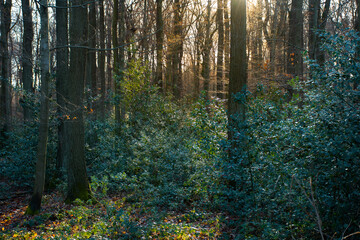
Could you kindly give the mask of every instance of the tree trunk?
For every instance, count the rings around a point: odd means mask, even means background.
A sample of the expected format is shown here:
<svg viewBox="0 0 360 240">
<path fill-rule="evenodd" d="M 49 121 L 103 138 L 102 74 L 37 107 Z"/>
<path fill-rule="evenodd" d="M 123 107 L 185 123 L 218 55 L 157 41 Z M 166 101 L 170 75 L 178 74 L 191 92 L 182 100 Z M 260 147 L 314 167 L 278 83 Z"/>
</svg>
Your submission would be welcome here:
<svg viewBox="0 0 360 240">
<path fill-rule="evenodd" d="M 10 123 L 10 104 L 9 100 L 10 92 L 10 76 L 9 69 L 10 61 L 8 45 L 9 36 L 10 30 L 11 18 L 11 14 L 12 0 L 7 0 L 4 4 L 4 0 L 1 0 L 0 4 L 1 16 L 1 36 L 0 40 L 1 68 L 1 76 L 0 106 L 0 139 L 3 140 L 7 139 L 6 133 L 8 130 Z"/>
<path fill-rule="evenodd" d="M 59 47 L 56 51 L 56 88 L 57 100 L 58 108 L 57 106 L 58 118 L 58 144 L 57 155 L 56 168 L 59 172 L 65 166 L 63 153 L 64 141 L 64 125 L 65 105 L 66 87 L 65 82 L 67 81 L 68 73 L 68 63 L 69 51 L 67 47 L 62 47 L 68 45 L 68 14 L 67 7 L 68 5 L 67 0 L 56 0 L 56 39 L 57 43 L 55 44 Z"/>
<path fill-rule="evenodd" d="M 207 9 L 206 21 L 205 38 L 205 42 L 203 50 L 203 61 L 202 76 L 204 80 L 204 90 L 206 94 L 207 99 L 210 95 L 209 96 L 210 80 L 210 61 L 211 41 L 210 31 L 211 25 L 211 0 L 208 0 Z"/>
<path fill-rule="evenodd" d="M 225 62 L 225 66 L 224 70 L 225 74 L 225 81 L 227 84 L 229 80 L 230 64 L 230 20 L 229 15 L 228 0 L 224 0 L 224 23 L 225 29 L 224 34 L 225 32 L 224 41 L 224 48 Z M 224 88 L 225 92 L 228 92 L 228 88 Z M 226 94 L 225 98 L 228 98 L 228 94 Z"/>
<path fill-rule="evenodd" d="M 359 35 L 360 33 L 360 0 L 356 0 L 356 4 L 357 8 L 356 11 L 356 15 L 355 26 L 354 26 L 356 31 L 357 31 Z"/>
<path fill-rule="evenodd" d="M 48 10 L 48 0 L 41 0 L 40 9 L 40 19 L 41 23 L 40 36 L 41 41 L 40 50 L 40 60 L 41 82 L 41 98 L 40 116 L 39 137 L 37 149 L 37 159 L 35 177 L 34 191 L 32 196 L 28 207 L 25 213 L 32 215 L 39 213 L 41 206 L 41 202 L 45 183 L 46 161 L 47 150 L 48 130 L 49 104 L 49 92 L 50 70 L 49 37 Z"/>
<path fill-rule="evenodd" d="M 224 23 L 223 19 L 224 11 L 223 0 L 218 0 L 217 18 L 218 38 L 218 46 L 217 67 L 217 96 L 220 98 L 224 98 L 223 90 L 223 70 L 224 60 L 223 62 L 224 56 Z"/>
<path fill-rule="evenodd" d="M 100 93 L 101 95 L 99 108 L 100 118 L 103 122 L 105 119 L 105 102 L 106 86 L 105 81 L 106 83 L 105 76 L 105 51 L 101 51 L 99 52 L 98 61 L 99 72 L 100 84 Z M 105 49 L 105 19 L 104 4 L 104 0 L 100 0 L 99 3 L 99 14 L 100 12 L 99 24 L 100 34 L 99 39 L 100 45 L 100 49 Z"/>
<path fill-rule="evenodd" d="M 96 70 L 96 50 L 91 50 L 96 48 L 96 28 L 97 30 L 96 23 L 96 7 L 95 2 L 93 2 L 88 5 L 89 6 L 88 23 L 88 38 L 89 46 L 91 49 L 87 53 L 87 81 L 86 86 L 90 89 L 91 95 L 94 99 L 96 97 L 97 93 L 97 81 Z M 95 110 L 95 113 L 97 110 L 96 105 L 97 104 L 91 101 L 90 104 L 90 108 Z M 96 119 L 96 113 L 92 116 Z"/>
<path fill-rule="evenodd" d="M 163 55 L 164 35 L 164 26 L 162 12 L 162 6 L 163 0 L 156 0 L 156 57 L 157 62 L 156 73 L 155 84 L 159 87 L 161 92 L 163 92 Z"/>
<path fill-rule="evenodd" d="M 294 75 L 292 76 L 297 76 L 301 77 L 303 73 L 303 60 L 302 56 L 303 46 L 303 15 L 302 11 L 303 7 L 303 0 L 292 0 L 291 9 L 289 16 L 289 46 L 287 56 L 288 54 L 288 73 Z"/>
<path fill-rule="evenodd" d="M 228 110 L 229 127 L 228 134 L 228 138 L 232 144 L 232 148 L 230 151 L 230 157 L 232 152 L 239 151 L 239 139 L 235 138 L 234 131 L 239 123 L 245 122 L 245 111 L 246 107 L 245 102 L 235 98 L 236 93 L 245 93 L 247 81 L 247 67 L 246 44 L 246 0 L 231 0 L 231 42 L 229 87 Z"/>
<path fill-rule="evenodd" d="M 172 78 L 172 82 L 171 82 L 173 93 L 176 99 L 180 99 L 182 91 L 182 66 L 183 44 L 183 37 L 182 14 L 183 10 L 181 7 L 181 0 L 174 0 L 174 24 L 173 35 L 174 39 L 172 51 L 172 65 L 171 63 L 172 71 L 171 70 Z"/>
<path fill-rule="evenodd" d="M 34 93 L 33 82 L 32 58 L 32 50 L 33 34 L 32 11 L 30 7 L 29 0 L 22 0 L 23 24 L 23 41 L 22 64 L 23 68 L 22 75 L 23 87 L 25 91 L 24 108 L 24 121 L 31 121 L 33 117 L 33 111 L 29 105 L 29 101 L 25 95 Z"/>
<path fill-rule="evenodd" d="M 64 156 L 67 167 L 68 185 L 67 197 L 66 202 L 71 202 L 78 198 L 82 200 L 87 200 L 89 197 L 89 184 L 86 169 L 84 149 L 85 142 L 84 137 L 83 101 L 84 91 L 85 68 L 86 50 L 82 48 L 75 48 L 70 49 L 70 64 L 68 81 L 66 82 L 67 90 L 67 102 L 66 107 L 69 111 L 64 122 L 64 139 L 66 144 L 64 148 Z M 80 45 L 86 45 L 87 41 L 87 9 L 76 7 L 74 8 L 70 8 L 70 42 L 71 46 Z M 73 0 L 72 5 L 81 5 L 85 3 L 85 0 Z"/>
<path fill-rule="evenodd" d="M 316 35 L 316 31 L 318 30 L 318 23 L 320 11 L 320 0 L 309 0 L 309 27 L 308 42 L 308 46 L 309 58 L 313 60 L 317 60 L 318 44 L 317 45 L 318 40 Z"/>
</svg>

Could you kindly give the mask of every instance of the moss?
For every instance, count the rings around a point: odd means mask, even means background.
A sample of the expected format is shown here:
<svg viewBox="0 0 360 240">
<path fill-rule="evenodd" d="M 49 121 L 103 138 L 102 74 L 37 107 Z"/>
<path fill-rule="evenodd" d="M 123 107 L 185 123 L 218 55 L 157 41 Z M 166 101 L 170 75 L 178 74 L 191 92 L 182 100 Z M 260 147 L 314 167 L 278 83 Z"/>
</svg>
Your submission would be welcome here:
<svg viewBox="0 0 360 240">
<path fill-rule="evenodd" d="M 64 203 L 69 204 L 73 202 L 77 199 L 79 199 L 83 201 L 86 201 L 90 199 L 89 189 L 86 187 L 79 188 L 78 186 L 78 188 L 70 190 L 69 191 Z"/>
<path fill-rule="evenodd" d="M 28 207 L 25 212 L 26 215 L 31 215 L 31 216 L 39 214 L 40 212 L 41 205 L 42 195 L 38 193 L 34 193 L 36 194 L 33 194 L 30 200 L 29 206 Z"/>
<path fill-rule="evenodd" d="M 25 212 L 25 215 L 29 215 L 32 216 L 36 215 L 40 213 L 40 210 L 35 210 L 33 209 L 29 206 L 28 206 Z"/>
</svg>

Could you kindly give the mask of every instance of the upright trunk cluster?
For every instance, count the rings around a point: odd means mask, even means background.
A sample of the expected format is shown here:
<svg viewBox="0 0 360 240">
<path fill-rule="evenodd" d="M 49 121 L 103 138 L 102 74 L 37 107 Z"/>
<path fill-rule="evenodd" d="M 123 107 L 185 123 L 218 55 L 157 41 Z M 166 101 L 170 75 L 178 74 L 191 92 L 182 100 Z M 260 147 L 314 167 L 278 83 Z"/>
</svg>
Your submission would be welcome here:
<svg viewBox="0 0 360 240">
<path fill-rule="evenodd" d="M 320 50 L 320 46 L 322 39 L 318 35 L 318 31 L 322 31 L 325 30 L 326 25 L 329 13 L 331 0 L 326 0 L 324 8 L 321 15 L 321 5 L 320 7 L 321 0 L 309 0 L 309 25 L 308 46 L 309 58 L 313 60 L 317 60 L 319 64 L 323 64 L 325 60 L 324 52 Z"/>
</svg>

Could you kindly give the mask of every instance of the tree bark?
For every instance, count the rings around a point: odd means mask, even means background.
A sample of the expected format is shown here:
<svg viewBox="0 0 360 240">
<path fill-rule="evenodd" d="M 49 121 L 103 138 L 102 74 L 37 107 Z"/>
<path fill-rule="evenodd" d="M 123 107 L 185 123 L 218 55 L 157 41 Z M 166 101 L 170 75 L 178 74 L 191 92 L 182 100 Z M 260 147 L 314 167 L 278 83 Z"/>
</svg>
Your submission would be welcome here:
<svg viewBox="0 0 360 240">
<path fill-rule="evenodd" d="M 87 79 L 86 86 L 89 90 L 90 88 L 91 96 L 91 97 L 95 98 L 97 94 L 97 90 L 96 61 L 96 51 L 94 50 L 89 50 L 87 53 Z M 95 2 L 93 2 L 89 4 L 88 25 L 88 37 L 89 47 L 93 49 L 96 48 L 96 28 L 97 30 L 96 21 L 96 7 Z M 96 119 L 96 115 L 97 109 L 96 104 L 91 101 L 90 104 L 90 108 L 95 110 L 95 114 L 93 115 L 94 119 Z"/>
<path fill-rule="evenodd" d="M 233 143 L 239 142 L 234 135 L 234 129 L 239 122 L 245 122 L 245 113 L 246 105 L 245 101 L 236 100 L 234 96 L 238 93 L 244 93 L 247 87 L 247 67 L 246 44 L 246 0 L 231 0 L 231 42 L 229 87 L 228 108 L 228 116 L 229 122 L 228 139 Z M 233 148 L 238 148 L 238 144 L 233 144 Z M 233 149 L 229 152 L 236 151 L 236 149 Z"/>
<path fill-rule="evenodd" d="M 161 92 L 163 92 L 163 55 L 164 35 L 164 26 L 162 12 L 162 6 L 163 0 L 156 0 L 156 58 L 157 62 L 156 73 L 155 82 L 158 87 L 159 87 Z"/>
<path fill-rule="evenodd" d="M 49 92 L 50 70 L 49 38 L 48 10 L 48 0 L 41 0 L 40 9 L 40 19 L 41 23 L 40 36 L 40 60 L 41 82 L 41 93 L 40 100 L 41 98 L 40 116 L 39 137 L 37 149 L 37 159 L 35 177 L 34 191 L 32 196 L 28 207 L 26 211 L 27 214 L 32 215 L 39 213 L 41 206 L 41 202 L 45 184 L 46 160 L 47 151 L 48 129 L 49 105 Z"/>
<path fill-rule="evenodd" d="M 34 94 L 33 81 L 32 53 L 33 31 L 32 14 L 32 10 L 30 6 L 29 0 L 22 0 L 23 24 L 23 41 L 22 64 L 22 77 L 23 87 L 25 91 L 24 107 L 24 122 L 31 121 L 33 117 L 33 111 L 29 105 L 29 101 L 26 96 L 28 94 Z"/>
<path fill-rule="evenodd" d="M 309 0 L 309 11 L 308 9 L 309 15 L 309 27 L 308 42 L 308 46 L 309 58 L 316 61 L 317 57 L 318 48 L 316 32 L 318 29 L 318 25 L 320 10 L 320 0 Z"/>
<path fill-rule="evenodd" d="M 292 0 L 291 9 L 289 16 L 289 46 L 287 56 L 288 54 L 288 73 L 294 75 L 292 76 L 297 76 L 301 77 L 303 74 L 303 60 L 302 56 L 303 42 L 304 42 L 303 37 L 303 15 L 302 11 L 303 7 L 303 0 Z"/>
<path fill-rule="evenodd" d="M 87 200 L 89 197 L 89 184 L 86 169 L 84 149 L 85 142 L 84 137 L 83 101 L 84 91 L 85 68 L 86 50 L 82 48 L 72 48 L 70 52 L 70 64 L 68 81 L 66 82 L 67 90 L 67 102 L 66 107 L 69 111 L 64 122 L 64 137 L 66 144 L 64 148 L 64 156 L 67 167 L 68 185 L 67 197 L 66 202 L 71 202 L 78 198 L 82 200 Z M 85 46 L 87 45 L 87 9 L 78 7 L 74 8 L 70 8 L 70 45 L 74 46 L 78 45 Z M 85 0 L 73 0 L 72 5 L 81 5 L 85 3 Z"/>
<path fill-rule="evenodd" d="M 223 0 L 218 0 L 217 18 L 218 40 L 218 45 L 217 66 L 217 96 L 220 98 L 224 98 L 223 90 L 223 79 L 224 51 L 224 19 L 223 21 L 224 15 L 224 11 Z"/>
<path fill-rule="evenodd" d="M 100 81 L 100 94 L 101 94 L 99 110 L 100 116 L 100 118 L 103 122 L 105 119 L 105 102 L 106 86 L 105 81 L 106 83 L 105 76 L 105 51 L 100 51 L 98 58 L 99 75 Z M 100 48 L 103 49 L 105 48 L 105 19 L 104 4 L 104 0 L 100 0 L 99 3 L 99 13 L 100 13 L 99 21 L 100 37 L 99 35 Z"/>
<path fill-rule="evenodd" d="M 56 169 L 60 172 L 61 168 L 65 167 L 63 152 L 64 142 L 64 125 L 65 109 L 66 83 L 68 76 L 68 63 L 69 52 L 68 48 L 60 47 L 68 45 L 68 12 L 67 7 L 68 5 L 67 0 L 57 0 L 56 3 L 56 43 L 59 47 L 56 51 L 56 90 L 57 100 L 58 108 L 57 106 L 58 118 L 58 145 L 57 154 Z"/>
<path fill-rule="evenodd" d="M 0 106 L 0 139 L 3 140 L 7 139 L 6 132 L 8 131 L 10 123 L 10 90 L 10 76 L 9 69 L 10 61 L 8 45 L 10 29 L 11 19 L 11 14 L 12 0 L 5 0 L 7 1 L 1 0 L 0 4 L 1 16 L 1 34 L 0 43 L 1 65 L 1 76 Z"/>
<path fill-rule="evenodd" d="M 174 24 L 173 33 L 174 41 L 172 44 L 173 46 L 171 50 L 171 56 L 172 61 L 171 65 L 172 69 L 171 74 L 172 82 L 171 80 L 172 90 L 174 95 L 176 99 L 180 99 L 182 92 L 182 67 L 183 45 L 183 33 L 182 18 L 183 10 L 181 7 L 181 0 L 174 0 L 173 7 L 174 5 Z"/>
<path fill-rule="evenodd" d="M 210 78 L 210 53 L 212 45 L 211 42 L 210 30 L 211 26 L 211 0 L 208 0 L 207 7 L 206 21 L 205 38 L 205 42 L 203 50 L 203 61 L 202 76 L 204 80 L 204 90 L 206 93 L 206 97 L 209 98 Z"/>
<path fill-rule="evenodd" d="M 229 15 L 228 0 L 224 0 L 224 23 L 225 29 L 224 34 L 225 32 L 224 40 L 224 44 L 225 66 L 224 70 L 225 74 L 225 82 L 227 82 L 227 84 L 229 80 L 230 64 L 230 20 Z M 226 89 L 225 87 L 225 92 L 228 92 L 228 88 Z M 229 97 L 228 96 L 228 94 L 226 94 L 225 98 Z"/>
</svg>

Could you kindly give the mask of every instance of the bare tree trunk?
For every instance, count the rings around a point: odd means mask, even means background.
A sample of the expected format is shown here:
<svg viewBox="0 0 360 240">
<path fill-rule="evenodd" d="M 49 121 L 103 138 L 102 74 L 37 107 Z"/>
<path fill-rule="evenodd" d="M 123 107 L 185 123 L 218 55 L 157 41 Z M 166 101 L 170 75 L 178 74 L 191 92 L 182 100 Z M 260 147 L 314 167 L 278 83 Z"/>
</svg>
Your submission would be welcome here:
<svg viewBox="0 0 360 240">
<path fill-rule="evenodd" d="M 204 90 L 206 93 L 207 99 L 210 95 L 209 96 L 210 78 L 210 53 L 212 45 L 211 44 L 210 27 L 211 29 L 211 0 L 208 0 L 207 9 L 206 21 L 205 38 L 205 42 L 203 50 L 203 61 L 202 76 L 204 80 Z"/>
<path fill-rule="evenodd" d="M 98 61 L 99 72 L 100 84 L 100 93 L 101 95 L 99 108 L 100 118 L 102 121 L 105 120 L 105 102 L 106 86 L 105 81 L 106 83 L 105 76 L 105 51 L 101 51 L 99 52 Z M 105 19 L 104 4 L 104 0 L 100 0 L 99 3 L 99 11 L 100 15 L 99 20 L 99 24 L 100 34 L 99 39 L 100 45 L 100 49 L 105 49 Z"/>
<path fill-rule="evenodd" d="M 172 65 L 171 63 L 172 71 L 171 70 L 172 78 L 172 83 L 171 81 L 173 93 L 176 99 L 180 99 L 182 92 L 182 67 L 183 45 L 183 33 L 182 18 L 183 10 L 181 7 L 181 0 L 174 0 L 173 7 L 174 5 L 174 24 L 173 35 L 174 39 L 172 53 Z"/>
<path fill-rule="evenodd" d="M 40 50 L 40 60 L 41 82 L 41 99 L 40 116 L 39 137 L 37 149 L 37 159 L 35 177 L 34 191 L 32 196 L 28 207 L 25 213 L 32 215 L 39 213 L 41 206 L 41 202 L 45 184 L 46 160 L 47 151 L 48 129 L 49 105 L 49 92 L 50 70 L 49 37 L 48 10 L 48 0 L 41 0 L 40 9 L 40 18 L 41 22 L 40 37 L 41 41 Z"/>
<path fill-rule="evenodd" d="M 58 110 L 57 108 L 59 121 L 58 128 L 58 143 L 56 168 L 59 172 L 62 167 L 65 167 L 63 152 L 64 142 L 64 122 L 65 109 L 66 83 L 68 76 L 68 62 L 69 52 L 68 48 L 62 47 L 68 45 L 68 12 L 67 7 L 68 5 L 67 0 L 57 0 L 56 3 L 57 8 L 56 9 L 56 45 L 61 47 L 57 49 L 56 56 L 56 87 Z"/>
<path fill-rule="evenodd" d="M 303 0 L 292 0 L 291 9 L 289 16 L 289 37 L 288 60 L 288 73 L 294 76 L 302 76 L 303 72 L 303 60 L 302 56 L 303 46 L 303 15 L 302 11 L 303 7 Z"/>
<path fill-rule="evenodd" d="M 118 30 L 119 12 L 118 10 L 119 4 L 118 0 L 114 0 L 113 12 L 112 23 L 112 40 L 113 48 L 116 48 L 116 49 L 113 50 L 113 58 L 114 65 L 113 63 L 114 69 L 113 68 L 114 80 L 114 91 L 117 96 L 118 100 L 119 88 L 119 82 L 120 68 L 119 51 L 116 47 L 118 47 Z M 120 116 L 120 101 L 116 100 L 115 105 L 115 118 L 116 122 L 120 122 L 121 117 Z"/>
<path fill-rule="evenodd" d="M 85 68 L 86 50 L 82 48 L 72 48 L 70 52 L 70 64 L 68 81 L 66 82 L 67 90 L 67 102 L 66 107 L 69 111 L 66 119 L 64 122 L 64 136 L 65 142 L 64 153 L 65 161 L 67 166 L 68 184 L 67 198 L 65 202 L 71 202 L 76 199 L 87 200 L 89 197 L 89 184 L 86 170 L 85 157 L 84 125 L 83 112 L 84 81 L 85 79 Z M 77 7 L 75 8 L 70 8 L 70 43 L 72 46 L 77 45 L 87 45 L 87 9 Z M 85 0 L 73 0 L 72 5 L 81 5 L 85 3 Z"/>
<path fill-rule="evenodd" d="M 238 93 L 244 93 L 247 87 L 247 68 L 246 45 L 246 0 L 237 1 L 239 0 L 231 0 L 231 44 L 230 67 L 229 92 L 228 105 L 228 115 L 229 123 L 228 138 L 232 143 L 233 149 L 229 152 L 237 151 L 239 139 L 234 136 L 234 130 L 239 122 L 245 122 L 245 113 L 246 105 L 245 101 L 236 100 L 234 96 Z"/>
<path fill-rule="evenodd" d="M 125 47 L 126 37 L 125 18 L 125 14 L 126 10 L 125 5 L 125 0 L 120 0 L 120 4 L 119 8 L 120 12 L 119 27 L 119 36 L 120 40 L 119 42 L 120 46 L 122 46 L 119 50 L 119 77 L 118 79 L 119 83 L 123 81 L 124 77 L 125 65 Z M 123 104 L 121 104 L 120 107 L 120 116 L 119 120 L 121 119 L 125 119 L 125 109 Z M 122 86 L 121 85 L 117 88 L 117 92 L 121 100 L 123 97 L 123 92 L 120 86 Z"/>
<path fill-rule="evenodd" d="M 28 94 L 34 93 L 33 82 L 32 57 L 32 53 L 33 45 L 32 47 L 33 37 L 33 30 L 32 15 L 32 11 L 30 7 L 29 0 L 22 0 L 23 24 L 23 44 L 22 63 L 23 69 L 22 73 L 22 77 L 23 87 L 27 95 Z M 24 121 L 28 121 L 32 120 L 33 116 L 33 111 L 29 106 L 29 102 L 25 94 L 24 105 Z"/>
<path fill-rule="evenodd" d="M 320 0 L 309 0 L 309 25 L 308 44 L 309 58 L 313 60 L 317 59 L 317 48 L 318 50 L 317 43 L 317 39 L 316 32 L 318 29 L 318 23 L 320 11 Z"/>
<path fill-rule="evenodd" d="M 218 46 L 217 67 L 217 96 L 220 98 L 224 98 L 223 90 L 223 84 L 224 86 L 223 79 L 224 51 L 224 11 L 223 0 L 218 0 L 217 18 L 218 38 Z"/>
<path fill-rule="evenodd" d="M 97 86 L 96 65 L 96 51 L 94 50 L 89 50 L 87 53 L 87 87 L 90 88 L 92 97 L 95 98 L 97 94 Z M 96 21 L 96 7 L 95 2 L 89 4 L 88 25 L 88 37 L 89 47 L 93 49 L 96 48 L 96 28 L 97 30 Z M 97 112 L 97 110 L 96 103 L 91 102 L 89 106 Z M 93 115 L 96 120 L 96 114 Z"/>
<path fill-rule="evenodd" d="M 149 49 L 148 42 L 149 42 L 149 38 L 145 36 L 149 35 L 148 34 L 148 0 L 143 0 L 144 4 L 143 21 L 143 32 L 142 49 L 144 58 L 143 60 L 145 64 L 148 60 L 149 62 L 149 52 L 148 54 Z"/>
<path fill-rule="evenodd" d="M 10 75 L 9 71 L 10 61 L 8 45 L 9 36 L 10 30 L 11 18 L 11 14 L 12 0 L 7 0 L 4 4 L 4 0 L 0 0 L 1 20 L 1 36 L 0 40 L 1 64 L 1 76 L 0 106 L 0 139 L 4 140 L 7 138 L 6 133 L 8 130 L 10 123 L 10 104 L 9 100 L 10 90 Z"/>
<path fill-rule="evenodd" d="M 225 62 L 225 66 L 224 70 L 225 74 L 225 80 L 228 84 L 229 79 L 230 65 L 230 20 L 229 15 L 228 0 L 224 0 L 224 23 L 225 29 L 224 34 L 225 32 L 224 43 L 224 48 Z M 224 88 L 225 92 L 228 92 L 228 89 Z M 228 94 L 226 94 L 225 98 L 229 97 L 228 96 Z"/>
<path fill-rule="evenodd" d="M 163 55 L 164 35 L 164 26 L 162 12 L 162 6 L 163 0 L 156 0 L 156 52 L 156 58 L 157 62 L 156 73 L 155 82 L 158 87 L 159 87 L 161 92 L 163 92 Z"/>
</svg>

